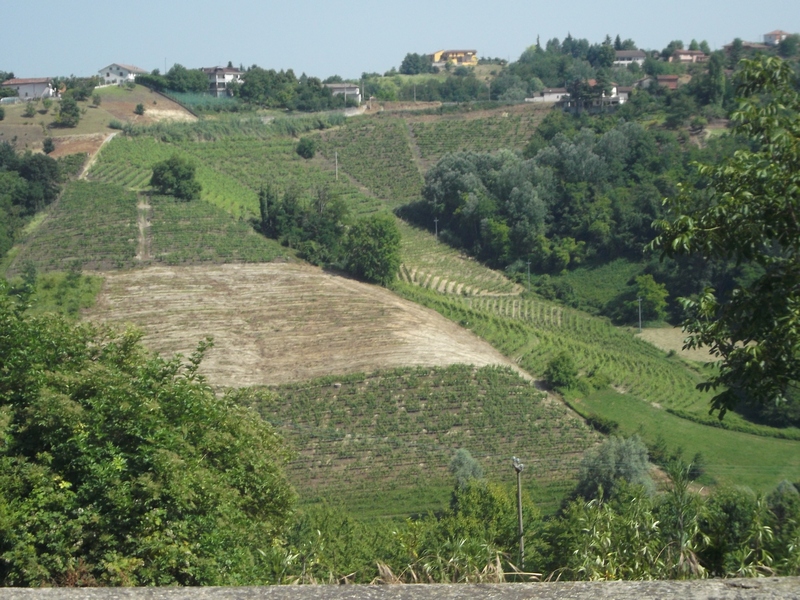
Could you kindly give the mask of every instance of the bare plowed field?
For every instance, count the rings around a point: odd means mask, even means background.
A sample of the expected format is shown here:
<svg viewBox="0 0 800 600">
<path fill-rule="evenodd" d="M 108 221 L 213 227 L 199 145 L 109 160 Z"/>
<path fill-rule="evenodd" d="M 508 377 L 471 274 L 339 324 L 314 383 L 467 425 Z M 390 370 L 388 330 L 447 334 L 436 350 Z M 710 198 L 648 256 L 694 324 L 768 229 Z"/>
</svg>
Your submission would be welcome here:
<svg viewBox="0 0 800 600">
<path fill-rule="evenodd" d="M 130 322 L 143 329 L 147 346 L 166 355 L 178 352 L 188 355 L 206 335 L 214 337 L 215 347 L 208 353 L 201 369 L 213 386 L 245 386 L 299 381 L 321 376 L 361 372 L 404 366 L 432 366 L 462 363 L 475 365 L 502 364 L 517 367 L 488 344 L 431 310 L 400 298 L 386 289 L 361 283 L 305 265 L 281 263 L 251 265 L 228 265 L 172 268 L 159 267 L 108 274 L 98 301 L 88 318 L 97 321 Z"/>
</svg>

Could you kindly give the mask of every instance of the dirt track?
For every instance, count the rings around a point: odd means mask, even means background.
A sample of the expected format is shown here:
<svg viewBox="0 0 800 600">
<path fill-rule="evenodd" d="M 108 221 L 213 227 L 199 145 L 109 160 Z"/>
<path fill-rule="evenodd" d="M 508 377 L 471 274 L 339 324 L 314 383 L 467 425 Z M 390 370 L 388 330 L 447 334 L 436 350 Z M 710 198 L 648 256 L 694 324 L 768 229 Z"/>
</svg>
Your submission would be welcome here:
<svg viewBox="0 0 800 600">
<path fill-rule="evenodd" d="M 105 286 L 89 318 L 97 321 L 132 322 L 143 329 L 147 346 L 165 354 L 176 352 L 189 354 L 206 335 L 214 336 L 215 346 L 208 354 L 201 368 L 214 386 L 243 386 L 289 382 L 321 376 L 417 365 L 433 366 L 460 363 L 481 365 L 494 364 L 515 365 L 485 342 L 436 313 L 402 299 L 382 287 L 367 285 L 304 265 L 271 263 L 255 265 L 227 265 L 175 268 L 158 267 L 122 273 L 106 274 Z"/>
</svg>

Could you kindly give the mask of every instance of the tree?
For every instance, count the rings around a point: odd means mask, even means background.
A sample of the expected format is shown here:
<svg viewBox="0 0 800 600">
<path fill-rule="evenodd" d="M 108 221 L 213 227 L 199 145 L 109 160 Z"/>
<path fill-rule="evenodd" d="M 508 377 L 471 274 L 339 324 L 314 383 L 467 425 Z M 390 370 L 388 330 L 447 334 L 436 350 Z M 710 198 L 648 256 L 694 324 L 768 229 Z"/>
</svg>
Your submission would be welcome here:
<svg viewBox="0 0 800 600">
<path fill-rule="evenodd" d="M 69 96 L 66 96 L 61 99 L 58 118 L 57 121 L 61 126 L 68 127 L 76 127 L 79 123 L 81 114 L 79 108 L 75 99 Z"/>
<path fill-rule="evenodd" d="M 571 388 L 578 382 L 578 370 L 570 353 L 562 352 L 549 361 L 547 368 L 545 372 L 545 377 L 549 385 L 556 389 L 562 390 Z"/>
<path fill-rule="evenodd" d="M 666 312 L 668 292 L 665 285 L 657 283 L 650 274 L 646 274 L 635 277 L 637 298 L 641 298 L 642 319 L 647 320 L 653 320 L 658 321 L 663 320 L 666 316 Z"/>
<path fill-rule="evenodd" d="M 401 64 L 399 71 L 401 74 L 412 75 L 431 72 L 432 68 L 432 64 L 430 56 L 424 54 L 408 53 L 404 58 Z"/>
<path fill-rule="evenodd" d="M 42 148 L 44 153 L 48 154 L 52 153 L 55 149 L 55 145 L 53 139 L 50 137 L 48 137 L 43 140 Z"/>
<path fill-rule="evenodd" d="M 33 101 L 28 101 L 23 112 L 23 116 L 27 118 L 32 118 L 36 115 L 35 105 Z"/>
<path fill-rule="evenodd" d="M 197 373 L 207 342 L 188 358 L 163 359 L 146 351 L 140 344 L 140 333 L 130 330 L 121 333 L 84 324 L 72 325 L 56 316 L 31 317 L 10 297 L 3 282 L 0 286 L 0 372 L 0 508 L 0 586 L 87 585 L 211 585 L 264 584 L 268 579 L 270 566 L 262 559 L 288 518 L 295 496 L 281 468 L 288 457 L 282 441 L 264 420 L 227 397 L 218 397 Z"/>
<path fill-rule="evenodd" d="M 153 167 L 153 172 L 150 184 L 159 194 L 171 195 L 183 200 L 194 200 L 199 198 L 202 187 L 200 183 L 195 180 L 195 174 L 196 166 L 190 161 L 175 154 L 167 160 L 157 163 Z"/>
<path fill-rule="evenodd" d="M 94 95 L 93 93 L 92 100 L 93 104 L 95 107 L 99 107 L 101 103 L 102 99 L 102 97 L 99 93 L 95 93 Z"/>
<path fill-rule="evenodd" d="M 601 488 L 606 497 L 613 496 L 621 480 L 634 485 L 642 485 L 647 488 L 653 487 L 649 475 L 649 465 L 647 448 L 638 436 L 625 438 L 614 436 L 605 440 L 601 445 L 587 453 L 581 463 L 579 481 L 576 490 L 578 495 L 588 499 L 597 497 Z"/>
<path fill-rule="evenodd" d="M 450 463 L 449 470 L 456 480 L 456 488 L 464 488 L 472 479 L 483 479 L 483 470 L 479 462 L 472 457 L 471 453 L 467 450 L 462 448 L 457 451 Z"/>
<path fill-rule="evenodd" d="M 0 107 L 0 121 L 4 120 L 5 116 L 5 109 L 2 107 Z"/>
<path fill-rule="evenodd" d="M 138 103 L 140 104 L 137 104 L 134 110 L 134 113 L 140 116 L 145 114 L 145 108 L 142 103 Z"/>
<path fill-rule="evenodd" d="M 683 326 L 690 335 L 687 347 L 708 347 L 720 360 L 719 371 L 699 387 L 718 391 L 710 408 L 719 412 L 720 418 L 742 400 L 782 403 L 790 389 L 796 389 L 800 365 L 800 192 L 800 98 L 791 66 L 775 56 L 743 61 L 736 86 L 741 99 L 732 117 L 735 133 L 751 141 L 753 149 L 742 149 L 717 165 L 698 165 L 706 189 L 698 192 L 684 188 L 678 197 L 664 201 L 673 218 L 653 223 L 659 233 L 650 246 L 661 251 L 662 256 L 693 255 L 712 261 L 728 261 L 753 264 L 757 276 L 749 283 L 737 283 L 725 296 L 708 286 L 698 297 L 681 299 L 687 316 Z"/>
<path fill-rule="evenodd" d="M 386 286 L 394 280 L 400 265 L 400 233 L 394 218 L 387 214 L 379 214 L 361 219 L 354 224 L 348 234 L 345 247 L 347 270 L 355 275 L 368 281 Z"/>
</svg>

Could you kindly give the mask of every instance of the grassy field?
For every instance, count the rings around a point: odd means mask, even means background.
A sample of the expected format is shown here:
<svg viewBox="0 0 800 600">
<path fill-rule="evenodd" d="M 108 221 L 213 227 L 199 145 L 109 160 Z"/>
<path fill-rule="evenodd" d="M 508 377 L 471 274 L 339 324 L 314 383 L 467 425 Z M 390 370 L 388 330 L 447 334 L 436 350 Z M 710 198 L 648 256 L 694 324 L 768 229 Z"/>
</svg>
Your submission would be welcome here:
<svg viewBox="0 0 800 600">
<path fill-rule="evenodd" d="M 447 501 L 454 482 L 446 469 L 456 450 L 466 447 L 482 464 L 490 480 L 508 482 L 514 478 L 510 462 L 512 454 L 523 458 L 531 476 L 526 478 L 526 490 L 547 512 L 555 509 L 562 496 L 574 485 L 578 462 L 584 451 L 600 438 L 560 402 L 552 401 L 510 370 L 493 367 L 478 369 L 461 364 L 445 368 L 407 368 L 370 374 L 328 378 L 261 390 L 240 391 L 239 401 L 256 409 L 290 441 L 298 454 L 288 469 L 305 502 L 335 500 L 362 516 L 391 516 L 440 509 Z"/>
<path fill-rule="evenodd" d="M 681 448 L 687 461 L 699 451 L 705 457 L 707 474 L 716 483 L 722 485 L 746 485 L 757 491 L 770 492 L 781 480 L 800 481 L 800 445 L 797 441 L 783 440 L 718 429 L 687 421 L 632 396 L 604 390 L 573 401 L 578 409 L 591 411 L 615 420 L 620 424 L 620 432 L 629 435 L 638 434 L 651 445 L 661 437 L 670 449 Z"/>
</svg>

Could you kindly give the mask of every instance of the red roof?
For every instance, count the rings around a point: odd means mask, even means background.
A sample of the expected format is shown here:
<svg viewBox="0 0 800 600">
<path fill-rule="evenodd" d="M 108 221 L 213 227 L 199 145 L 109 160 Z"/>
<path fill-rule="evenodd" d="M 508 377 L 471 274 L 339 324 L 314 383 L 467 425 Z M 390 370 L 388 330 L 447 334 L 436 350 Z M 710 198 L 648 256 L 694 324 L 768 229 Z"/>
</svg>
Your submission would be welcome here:
<svg viewBox="0 0 800 600">
<path fill-rule="evenodd" d="M 2 85 L 12 86 L 13 85 L 23 85 L 36 84 L 49 83 L 52 81 L 51 78 L 29 78 L 25 79 L 19 78 L 13 78 L 15 79 L 10 79 L 3 82 Z"/>
</svg>

